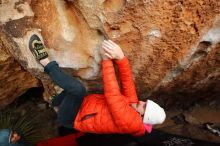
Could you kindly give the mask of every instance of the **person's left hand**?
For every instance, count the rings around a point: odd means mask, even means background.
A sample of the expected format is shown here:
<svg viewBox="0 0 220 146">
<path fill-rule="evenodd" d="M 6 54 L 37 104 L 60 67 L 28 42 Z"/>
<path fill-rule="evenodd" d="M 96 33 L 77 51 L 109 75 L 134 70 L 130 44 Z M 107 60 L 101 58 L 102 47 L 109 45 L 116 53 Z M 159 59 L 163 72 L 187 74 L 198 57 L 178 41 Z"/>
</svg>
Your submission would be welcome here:
<svg viewBox="0 0 220 146">
<path fill-rule="evenodd" d="M 105 55 L 111 59 L 115 59 L 120 60 L 124 58 L 124 54 L 121 48 L 117 44 L 110 40 L 104 40 L 102 44 L 102 48 L 104 49 L 105 53 Z"/>
</svg>

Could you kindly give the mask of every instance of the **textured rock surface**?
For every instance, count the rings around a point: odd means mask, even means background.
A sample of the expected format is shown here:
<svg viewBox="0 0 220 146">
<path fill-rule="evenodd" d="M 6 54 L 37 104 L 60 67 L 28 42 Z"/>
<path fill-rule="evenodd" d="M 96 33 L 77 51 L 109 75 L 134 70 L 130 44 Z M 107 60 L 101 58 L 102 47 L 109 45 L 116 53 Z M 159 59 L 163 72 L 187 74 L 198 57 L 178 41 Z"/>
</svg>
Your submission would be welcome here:
<svg viewBox="0 0 220 146">
<path fill-rule="evenodd" d="M 7 40 L 2 32 L 0 32 L 0 58 L 0 107 L 5 106 L 12 102 L 13 101 L 19 96 L 28 90 L 29 88 L 34 87 L 40 86 L 40 82 L 33 76 L 28 72 L 22 68 L 16 60 L 11 55 L 8 51 L 8 50 L 11 46 L 9 40 Z"/>
<path fill-rule="evenodd" d="M 100 68 L 100 57 L 98 53 L 100 44 L 106 34 L 111 39 L 120 44 L 124 51 L 130 60 L 138 92 L 141 98 L 151 97 L 156 97 L 167 105 L 171 104 L 175 101 L 187 100 L 192 101 L 202 97 L 219 96 L 220 39 L 220 2 L 216 1 L 204 0 L 190 1 L 192 0 L 169 0 L 165 1 L 161 0 L 148 1 L 144 0 L 84 0 L 50 0 L 46 1 L 40 0 L 16 0 L 12 1 L 2 0 L 0 8 L 0 21 L 3 31 L 11 41 L 10 44 L 12 46 L 6 49 L 27 71 L 41 80 L 46 90 L 48 96 L 52 92 L 49 78 L 43 73 L 43 69 L 34 59 L 27 47 L 28 40 L 31 34 L 37 33 L 43 37 L 51 59 L 58 61 L 61 67 L 66 68 L 68 72 L 82 79 L 88 88 L 88 90 L 101 90 L 102 86 Z M 0 74 L 4 74 L 3 70 Z M 2 85 L 3 80 L 0 80 Z"/>
</svg>

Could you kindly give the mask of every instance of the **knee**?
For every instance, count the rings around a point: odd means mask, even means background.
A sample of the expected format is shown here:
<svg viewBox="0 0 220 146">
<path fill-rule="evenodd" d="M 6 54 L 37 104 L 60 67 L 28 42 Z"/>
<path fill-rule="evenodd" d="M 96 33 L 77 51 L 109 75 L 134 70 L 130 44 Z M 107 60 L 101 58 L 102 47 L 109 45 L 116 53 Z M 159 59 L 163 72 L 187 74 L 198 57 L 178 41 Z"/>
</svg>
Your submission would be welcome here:
<svg viewBox="0 0 220 146">
<path fill-rule="evenodd" d="M 79 86 L 80 90 L 79 88 L 79 93 L 77 94 L 79 94 L 81 98 L 85 98 L 84 97 L 86 94 L 86 88 L 81 84 L 80 88 Z"/>
<path fill-rule="evenodd" d="M 79 82 L 78 84 L 73 86 L 73 87 L 70 88 L 69 92 L 75 96 L 79 97 L 80 98 L 84 98 L 84 97 L 86 94 L 86 89 L 83 84 Z"/>
</svg>

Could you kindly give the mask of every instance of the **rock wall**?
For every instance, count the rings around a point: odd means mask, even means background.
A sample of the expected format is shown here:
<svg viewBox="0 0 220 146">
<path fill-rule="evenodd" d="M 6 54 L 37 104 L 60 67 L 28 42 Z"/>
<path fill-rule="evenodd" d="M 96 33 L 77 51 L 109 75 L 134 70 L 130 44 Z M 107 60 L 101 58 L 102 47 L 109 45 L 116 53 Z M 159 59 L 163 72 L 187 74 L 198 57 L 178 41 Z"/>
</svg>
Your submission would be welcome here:
<svg viewBox="0 0 220 146">
<path fill-rule="evenodd" d="M 10 53 L 9 51 L 8 51 L 12 44 L 11 43 L 1 31 L 0 33 L 0 81 L 0 107 L 1 107 L 5 106 L 14 101 L 17 97 L 21 95 L 25 92 L 30 88 L 35 87 L 37 87 L 41 85 L 39 81 L 22 67 L 14 58 Z"/>
<path fill-rule="evenodd" d="M 220 47 L 220 2 L 216 1 L 202 0 L 156 0 L 152 1 L 142 0 L 46 0 L 16 0 L 12 1 L 4 0 L 0 0 L 0 22 L 2 32 L 10 39 L 9 46 L 3 52 L 8 51 L 23 68 L 39 79 L 43 84 L 48 97 L 52 94 L 53 87 L 49 78 L 43 72 L 43 68 L 37 63 L 27 47 L 28 40 L 33 33 L 37 33 L 43 38 L 51 59 L 57 61 L 59 65 L 74 76 L 79 77 L 85 84 L 89 91 L 102 90 L 102 83 L 100 69 L 100 56 L 98 52 L 103 39 L 107 37 L 118 43 L 123 49 L 125 53 L 129 58 L 138 92 L 140 98 L 152 98 L 160 101 L 167 105 L 173 104 L 174 102 L 183 100 L 192 101 L 202 97 L 206 98 L 212 96 L 219 95 L 219 69 L 220 63 L 219 59 Z M 3 85 L 5 80 L 0 80 Z M 3 70 L 2 74 L 9 70 Z M 34 85 L 33 81 L 30 86 Z"/>
</svg>

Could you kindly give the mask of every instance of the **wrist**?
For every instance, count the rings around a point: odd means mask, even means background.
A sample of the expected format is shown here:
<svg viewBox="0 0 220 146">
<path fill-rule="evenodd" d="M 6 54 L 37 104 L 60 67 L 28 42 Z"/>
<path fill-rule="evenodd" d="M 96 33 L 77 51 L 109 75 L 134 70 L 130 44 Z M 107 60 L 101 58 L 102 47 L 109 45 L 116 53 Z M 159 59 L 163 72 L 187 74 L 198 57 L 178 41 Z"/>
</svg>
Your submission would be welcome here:
<svg viewBox="0 0 220 146">
<path fill-rule="evenodd" d="M 102 57 L 102 58 L 103 61 L 108 60 L 112 60 L 110 58 L 106 57 Z"/>
<path fill-rule="evenodd" d="M 106 60 L 112 60 L 110 58 L 104 55 L 101 55 L 101 57 L 103 61 Z"/>
<path fill-rule="evenodd" d="M 116 59 L 119 60 L 125 59 L 123 58 L 125 57 L 124 54 L 120 56 Z"/>
</svg>

